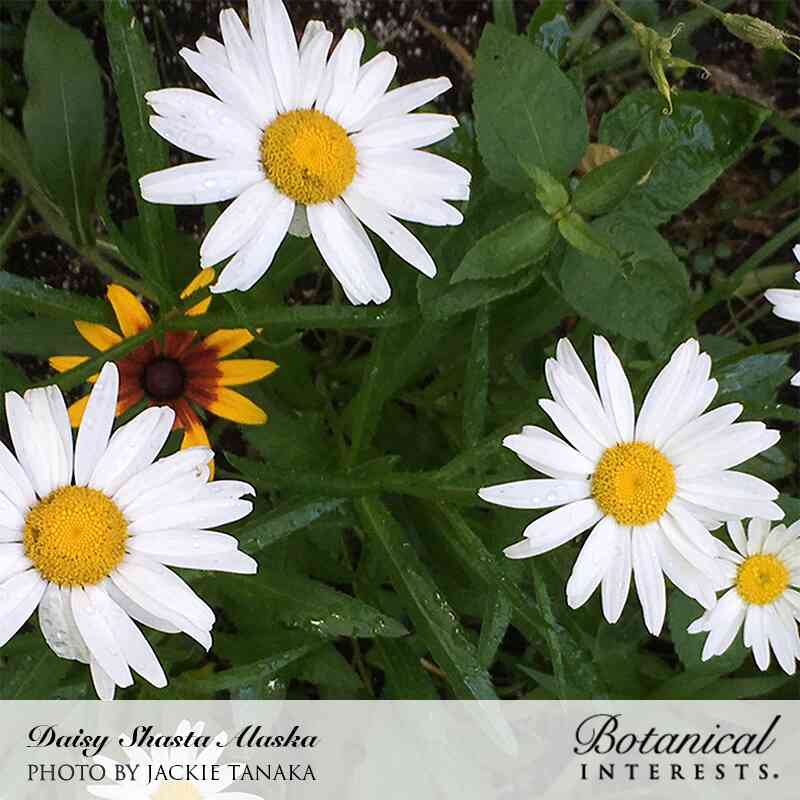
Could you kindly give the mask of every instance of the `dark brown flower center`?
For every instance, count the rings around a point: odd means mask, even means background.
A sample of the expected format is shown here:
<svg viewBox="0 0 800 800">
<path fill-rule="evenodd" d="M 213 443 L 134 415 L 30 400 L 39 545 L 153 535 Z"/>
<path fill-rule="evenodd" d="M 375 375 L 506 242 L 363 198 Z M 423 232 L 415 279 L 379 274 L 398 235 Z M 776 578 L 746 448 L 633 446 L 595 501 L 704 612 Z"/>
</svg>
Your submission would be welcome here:
<svg viewBox="0 0 800 800">
<path fill-rule="evenodd" d="M 153 400 L 173 400 L 182 394 L 185 384 L 185 373 L 179 362 L 170 358 L 162 358 L 152 361 L 145 369 L 143 379 L 143 387 L 145 391 Z"/>
</svg>

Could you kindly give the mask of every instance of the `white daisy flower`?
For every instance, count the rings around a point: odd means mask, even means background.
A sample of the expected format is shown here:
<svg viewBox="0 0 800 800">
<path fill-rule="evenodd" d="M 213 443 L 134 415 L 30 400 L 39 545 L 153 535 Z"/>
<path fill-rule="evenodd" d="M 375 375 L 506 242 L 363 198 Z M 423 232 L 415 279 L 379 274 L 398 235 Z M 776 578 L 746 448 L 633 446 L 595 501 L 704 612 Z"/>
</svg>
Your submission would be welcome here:
<svg viewBox="0 0 800 800">
<path fill-rule="evenodd" d="M 554 399 L 538 401 L 568 442 L 539 427 L 526 426 L 520 434 L 506 437 L 502 443 L 547 478 L 522 481 L 482 488 L 478 494 L 486 501 L 513 508 L 535 509 L 561 507 L 538 518 L 524 530 L 525 539 L 505 549 L 506 556 L 517 559 L 543 554 L 593 528 L 576 561 L 566 589 L 569 606 L 581 607 L 601 583 L 603 613 L 610 623 L 618 621 L 627 598 L 632 572 L 648 629 L 657 636 L 665 618 L 665 574 L 680 589 L 710 609 L 715 603 L 718 543 L 710 532 L 724 520 L 756 515 L 779 520 L 784 514 L 773 501 L 779 493 L 762 479 L 728 469 L 775 445 L 780 435 L 760 422 L 733 423 L 743 410 L 737 402 L 706 412 L 718 389 L 717 382 L 710 378 L 711 361 L 692 338 L 679 347 L 649 389 L 637 419 L 630 385 L 619 360 L 604 337 L 594 337 L 597 389 L 572 345 L 564 338 L 557 344 L 556 357 L 546 362 L 546 379 Z"/>
<path fill-rule="evenodd" d="M 762 671 L 769 667 L 771 648 L 784 671 L 791 675 L 795 673 L 795 661 L 800 658 L 800 639 L 797 622 L 800 618 L 800 593 L 794 587 L 800 587 L 800 520 L 789 527 L 780 525 L 771 530 L 769 522 L 762 519 L 751 519 L 746 537 L 741 521 L 728 522 L 728 530 L 737 552 L 722 546 L 721 560 L 724 570 L 724 582 L 720 588 L 727 589 L 714 609 L 706 612 L 687 629 L 691 633 L 709 631 L 702 653 L 702 661 L 726 652 L 744 624 L 744 645 L 752 650 L 757 664 Z"/>
<path fill-rule="evenodd" d="M 800 290 L 784 289 L 772 289 L 765 292 L 766 299 L 774 306 L 773 313 L 780 318 L 800 323 Z M 800 370 L 791 378 L 791 385 L 800 387 Z M 800 243 L 793 247 L 793 253 L 797 261 L 800 262 Z M 794 276 L 796 281 L 800 284 L 800 270 Z"/>
<path fill-rule="evenodd" d="M 131 668 L 155 686 L 164 687 L 168 681 L 158 659 L 133 620 L 167 633 L 183 631 L 209 650 L 215 613 L 168 566 L 253 574 L 257 563 L 239 550 L 236 538 L 208 529 L 246 517 L 253 504 L 240 496 L 255 493 L 250 485 L 236 481 L 208 482 L 212 451 L 204 447 L 191 448 L 154 462 L 173 426 L 174 412 L 169 408 L 148 408 L 111 435 L 118 395 L 118 372 L 114 363 L 106 363 L 94 387 L 74 445 L 67 411 L 61 391 L 54 386 L 5 395 L 7 419 L 17 458 L 0 441 L 0 647 L 10 639 L 38 607 L 39 622 L 46 641 L 58 656 L 89 664 L 98 697 L 112 700 L 116 687 L 132 686 Z"/>
<path fill-rule="evenodd" d="M 384 51 L 360 66 L 365 40 L 358 30 L 348 30 L 330 54 L 333 37 L 321 21 L 309 21 L 298 47 L 290 18 L 281 0 L 248 0 L 249 33 L 231 8 L 220 12 L 222 43 L 204 36 L 197 43 L 197 52 L 184 47 L 180 55 L 217 97 L 186 89 L 164 89 L 145 95 L 157 115 L 150 118 L 151 127 L 176 147 L 211 160 L 181 165 L 144 176 L 140 182 L 142 197 L 154 203 L 199 204 L 235 199 L 214 224 L 200 247 L 201 265 L 206 268 L 233 256 L 211 291 L 248 290 L 267 271 L 285 234 L 310 235 L 349 299 L 356 304 L 385 302 L 392 293 L 364 225 L 378 235 L 396 254 L 430 278 L 437 270 L 427 250 L 398 219 L 437 226 L 461 224 L 462 214 L 446 201 L 469 199 L 470 173 L 455 163 L 419 149 L 446 138 L 458 124 L 450 115 L 410 113 L 452 87 L 448 78 L 429 79 L 387 91 L 397 69 L 397 58 Z"/>
<path fill-rule="evenodd" d="M 260 796 L 247 793 L 226 791 L 236 780 L 238 763 L 218 763 L 228 742 L 228 735 L 223 731 L 214 737 L 204 736 L 204 723 L 199 722 L 192 726 L 187 720 L 178 725 L 173 740 L 182 742 L 171 747 L 151 747 L 148 751 L 138 746 L 122 748 L 135 772 L 131 778 L 131 769 L 124 771 L 125 779 L 115 781 L 115 785 L 91 785 L 86 787 L 88 794 L 108 800 L 261 800 Z M 96 756 L 94 761 L 104 767 L 108 778 L 116 775 L 119 762 L 104 756 Z"/>
</svg>

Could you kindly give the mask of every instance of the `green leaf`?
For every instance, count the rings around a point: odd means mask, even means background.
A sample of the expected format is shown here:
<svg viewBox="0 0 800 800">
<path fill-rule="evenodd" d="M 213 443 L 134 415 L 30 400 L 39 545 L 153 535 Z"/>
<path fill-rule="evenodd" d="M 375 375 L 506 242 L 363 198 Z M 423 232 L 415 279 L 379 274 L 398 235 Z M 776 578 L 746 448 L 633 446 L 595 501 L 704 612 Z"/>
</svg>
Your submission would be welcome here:
<svg viewBox="0 0 800 800">
<path fill-rule="evenodd" d="M 492 0 L 493 19 L 496 25 L 505 30 L 511 33 L 517 34 L 517 25 L 514 7 L 514 0 Z"/>
<path fill-rule="evenodd" d="M 152 281 L 162 292 L 169 284 L 167 267 L 165 263 L 166 241 L 170 232 L 176 227 L 173 207 L 149 203 L 143 200 L 139 188 L 139 177 L 168 166 L 168 149 L 165 141 L 152 130 L 148 123 L 150 113 L 145 100 L 145 93 L 158 88 L 160 84 L 156 64 L 140 22 L 135 16 L 128 0 L 109 0 L 105 4 L 105 18 L 112 72 L 131 184 L 144 234 L 148 271 L 143 277 Z"/>
<path fill-rule="evenodd" d="M 555 241 L 556 226 L 552 219 L 538 211 L 531 211 L 519 216 L 480 239 L 467 253 L 451 278 L 451 284 L 469 280 L 506 277 L 538 262 L 546 256 Z"/>
<path fill-rule="evenodd" d="M 82 33 L 68 25 L 55 15 L 44 0 L 40 0 L 36 5 L 29 21 L 25 43 L 24 68 L 29 90 L 23 113 L 24 127 L 34 167 L 39 179 L 69 220 L 75 241 L 80 244 L 92 243 L 94 237 L 90 218 L 105 151 L 104 101 L 99 69 L 89 42 Z"/>
<path fill-rule="evenodd" d="M 528 27 L 528 38 L 558 64 L 565 57 L 572 35 L 572 29 L 567 18 L 564 0 L 544 0 L 536 10 Z"/>
<path fill-rule="evenodd" d="M 378 497 L 360 498 L 356 503 L 357 510 L 367 534 L 380 551 L 395 587 L 404 599 L 407 610 L 421 636 L 446 674 L 456 696 L 462 699 L 497 699 L 490 676 L 480 662 L 474 647 L 466 637 L 454 613 L 401 527 Z"/>
<path fill-rule="evenodd" d="M 614 242 L 619 251 L 626 254 L 624 262 L 614 265 L 572 250 L 567 254 L 560 272 L 561 285 L 565 298 L 578 312 L 605 330 L 641 341 L 659 341 L 668 336 L 677 324 L 684 320 L 688 309 L 688 279 L 684 268 L 667 243 L 655 230 L 640 222 L 614 214 L 595 220 L 590 226 Z"/>
<path fill-rule="evenodd" d="M 93 355 L 97 352 L 79 335 L 73 323 L 66 320 L 47 319 L 40 317 L 27 317 L 0 324 L 0 350 L 12 353 L 32 355 L 45 358 L 55 355 Z"/>
<path fill-rule="evenodd" d="M 337 591 L 318 581 L 285 571 L 266 571 L 255 591 L 272 598 L 278 602 L 280 618 L 287 624 L 325 636 L 386 637 L 398 637 L 407 635 L 408 631 L 402 624 L 361 601 Z"/>
<path fill-rule="evenodd" d="M 548 215 L 553 216 L 566 207 L 569 202 L 569 195 L 562 183 L 545 170 L 538 167 L 523 163 L 523 167 L 534 183 L 534 193 L 538 201 Z"/>
<path fill-rule="evenodd" d="M 657 92 L 646 91 L 629 94 L 612 110 L 604 115 L 600 125 L 599 140 L 626 152 L 649 144 L 661 143 L 665 148 L 646 183 L 633 189 L 619 208 L 627 214 L 634 215 L 654 226 L 662 224 L 687 207 L 711 187 L 720 175 L 741 157 L 770 113 L 770 111 L 744 99 L 719 96 L 706 92 L 682 92 L 676 95 L 673 115 L 663 115 L 663 99 Z"/>
<path fill-rule="evenodd" d="M 618 264 L 619 258 L 614 243 L 609 236 L 605 235 L 602 229 L 590 225 L 577 212 L 571 212 L 558 220 L 558 229 L 564 239 L 578 251 L 586 256 L 614 265 Z"/>
<path fill-rule="evenodd" d="M 788 366 L 790 356 L 785 353 L 771 353 L 749 356 L 734 364 L 720 368 L 716 376 L 719 382 L 718 400 L 738 401 L 753 409 L 757 409 L 771 401 L 777 391 L 789 378 L 794 372 Z"/>
<path fill-rule="evenodd" d="M 509 626 L 513 611 L 511 603 L 507 595 L 499 587 L 488 592 L 480 633 L 478 648 L 478 656 L 481 663 L 487 669 L 492 665 Z"/>
<path fill-rule="evenodd" d="M 700 658 L 707 634 L 689 634 L 687 630 L 690 624 L 702 616 L 704 609 L 699 603 L 678 591 L 674 591 L 669 598 L 668 611 L 668 624 L 675 649 L 682 664 L 687 672 L 704 674 L 725 675 L 732 673 L 741 667 L 748 655 L 748 651 L 744 646 L 741 633 L 723 655 L 713 657 L 704 663 Z"/>
<path fill-rule="evenodd" d="M 489 376 L 489 334 L 490 318 L 488 306 L 479 307 L 476 314 L 470 352 L 466 365 L 466 372 L 464 384 L 463 430 L 465 447 L 472 447 L 480 440 L 484 430 L 487 412 Z"/>
<path fill-rule="evenodd" d="M 0 304 L 7 303 L 11 306 L 49 316 L 106 324 L 113 323 L 113 317 L 109 305 L 105 302 L 66 291 L 49 287 L 40 282 L 0 270 Z"/>
<path fill-rule="evenodd" d="M 557 177 L 564 177 L 572 171 L 582 157 L 588 142 L 588 127 L 583 98 L 573 84 L 548 55 L 535 47 L 524 37 L 512 35 L 489 23 L 484 29 L 478 49 L 474 90 L 476 125 L 479 148 L 485 164 L 495 180 L 513 191 L 523 192 L 529 182 L 521 164 L 541 167 Z"/>
<path fill-rule="evenodd" d="M 541 0 L 530 20 L 526 32 L 529 38 L 534 41 L 543 25 L 558 17 L 566 14 L 566 0 Z"/>
<path fill-rule="evenodd" d="M 610 212 L 621 203 L 640 181 L 647 176 L 657 162 L 662 148 L 661 143 L 653 143 L 621 155 L 590 171 L 581 181 L 572 198 L 573 207 L 581 213 L 596 216 Z"/>
</svg>

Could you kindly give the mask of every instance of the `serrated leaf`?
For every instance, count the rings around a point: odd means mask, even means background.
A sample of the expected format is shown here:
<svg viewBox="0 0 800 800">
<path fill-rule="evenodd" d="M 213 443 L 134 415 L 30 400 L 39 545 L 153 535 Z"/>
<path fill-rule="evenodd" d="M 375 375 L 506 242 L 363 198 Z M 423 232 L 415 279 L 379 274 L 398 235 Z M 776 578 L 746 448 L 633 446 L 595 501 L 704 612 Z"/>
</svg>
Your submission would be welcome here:
<svg viewBox="0 0 800 800">
<path fill-rule="evenodd" d="M 678 322 L 685 318 L 688 308 L 688 279 L 685 269 L 668 244 L 656 231 L 643 223 L 614 214 L 597 219 L 590 225 L 615 243 L 615 247 L 625 256 L 625 263 L 614 264 L 570 250 L 561 266 L 560 279 L 565 298 L 577 312 L 605 330 L 641 341 L 658 341 L 664 339 Z"/>
<path fill-rule="evenodd" d="M 631 191 L 618 210 L 638 217 L 653 226 L 661 224 L 690 205 L 708 189 L 724 171 L 741 157 L 771 111 L 744 99 L 720 96 L 707 92 L 681 92 L 675 97 L 673 115 L 663 115 L 663 97 L 653 90 L 629 94 L 613 109 L 603 116 L 599 133 L 599 140 L 626 152 L 654 142 L 664 144 L 664 151 L 647 182 Z"/>
<path fill-rule="evenodd" d="M 506 277 L 540 261 L 547 255 L 555 240 L 556 227 L 552 219 L 539 211 L 531 211 L 519 216 L 480 239 L 467 253 L 451 279 L 451 284 L 469 280 Z"/>
<path fill-rule="evenodd" d="M 572 171 L 584 153 L 588 140 L 588 127 L 583 99 L 574 85 L 549 56 L 534 46 L 524 37 L 511 34 L 489 23 L 484 29 L 478 49 L 474 90 L 476 125 L 479 148 L 484 161 L 494 180 L 514 191 L 523 192 L 528 180 L 520 163 L 542 167 L 558 177 L 564 177 Z"/>
<path fill-rule="evenodd" d="M 572 203 L 574 208 L 584 214 L 595 216 L 607 213 L 619 206 L 636 185 L 645 178 L 657 162 L 662 148 L 661 143 L 652 143 L 612 159 L 592 170 L 583 178 L 573 194 Z"/>
<path fill-rule="evenodd" d="M 558 230 L 565 240 L 576 250 L 586 256 L 614 265 L 619 261 L 619 256 L 613 241 L 601 228 L 590 225 L 579 214 L 572 212 L 558 220 Z"/>
<path fill-rule="evenodd" d="M 38 0 L 30 19 L 25 40 L 24 68 L 29 90 L 23 112 L 24 128 L 36 174 L 70 222 L 74 238 L 80 244 L 91 243 L 94 238 L 90 217 L 105 150 L 104 100 L 99 69 L 89 42 L 80 31 L 68 25 L 55 15 L 45 0 Z"/>
</svg>

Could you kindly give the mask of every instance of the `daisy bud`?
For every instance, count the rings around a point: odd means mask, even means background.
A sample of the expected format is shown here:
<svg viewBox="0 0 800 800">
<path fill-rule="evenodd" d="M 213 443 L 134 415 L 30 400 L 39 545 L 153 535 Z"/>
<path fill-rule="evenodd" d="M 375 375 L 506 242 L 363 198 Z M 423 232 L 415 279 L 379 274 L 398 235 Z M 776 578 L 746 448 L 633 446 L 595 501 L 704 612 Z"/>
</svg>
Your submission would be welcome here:
<svg viewBox="0 0 800 800">
<path fill-rule="evenodd" d="M 726 13 L 722 16 L 721 21 L 730 33 L 751 45 L 756 49 L 770 49 L 781 50 L 790 54 L 800 61 L 800 56 L 788 47 L 785 40 L 790 39 L 800 40 L 800 38 L 779 29 L 767 22 L 758 18 L 747 15 Z"/>
</svg>

